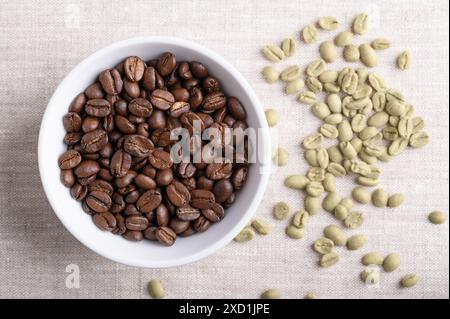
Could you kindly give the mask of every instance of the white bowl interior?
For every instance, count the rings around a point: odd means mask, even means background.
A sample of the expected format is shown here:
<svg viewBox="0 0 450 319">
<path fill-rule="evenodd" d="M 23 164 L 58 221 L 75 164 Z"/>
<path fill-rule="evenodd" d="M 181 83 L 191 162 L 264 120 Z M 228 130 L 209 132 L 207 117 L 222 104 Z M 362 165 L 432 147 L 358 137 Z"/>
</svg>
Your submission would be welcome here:
<svg viewBox="0 0 450 319">
<path fill-rule="evenodd" d="M 270 163 L 270 150 L 267 125 L 260 105 L 252 89 L 239 73 L 220 56 L 202 47 L 190 42 L 174 38 L 165 38 L 151 37 L 131 39 L 114 44 L 95 53 L 79 64 L 60 84 L 50 101 L 45 113 L 41 127 L 39 141 L 39 164 L 42 182 L 49 201 L 58 217 L 70 232 L 85 245 L 101 255 L 124 264 L 145 267 L 165 267 L 179 265 L 197 260 L 213 252 L 228 243 L 250 219 L 262 198 L 267 182 Z M 80 203 L 71 198 L 69 190 L 62 185 L 59 178 L 60 171 L 57 162 L 58 157 L 66 148 L 62 141 L 65 133 L 62 123 L 62 118 L 73 98 L 95 80 L 98 74 L 104 69 L 112 67 L 129 55 L 136 55 L 146 60 L 157 57 L 164 51 L 174 52 L 179 60 L 198 60 L 207 66 L 211 74 L 219 78 L 226 93 L 239 98 L 246 109 L 248 116 L 247 122 L 251 128 L 263 128 L 263 136 L 259 138 L 258 145 L 263 146 L 263 150 L 259 152 L 259 162 L 250 166 L 247 183 L 239 193 L 233 206 L 226 211 L 226 216 L 221 222 L 214 225 L 206 232 L 186 238 L 179 238 L 172 247 L 164 247 L 151 241 L 131 242 L 110 233 L 100 231 L 93 223 L 90 216 L 82 211 Z"/>
</svg>

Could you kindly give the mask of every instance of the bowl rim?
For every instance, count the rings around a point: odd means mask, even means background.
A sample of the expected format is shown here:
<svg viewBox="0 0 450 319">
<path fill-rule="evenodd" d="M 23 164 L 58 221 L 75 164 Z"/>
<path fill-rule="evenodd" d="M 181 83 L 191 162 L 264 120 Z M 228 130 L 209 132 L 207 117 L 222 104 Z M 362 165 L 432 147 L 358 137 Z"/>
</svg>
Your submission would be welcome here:
<svg viewBox="0 0 450 319">
<path fill-rule="evenodd" d="M 256 94 L 248 82 L 237 69 L 217 53 L 201 45 L 191 41 L 175 37 L 159 36 L 141 36 L 118 41 L 97 50 L 82 60 L 66 74 L 53 93 L 45 109 L 40 125 L 38 141 L 38 165 L 40 178 L 47 198 L 53 211 L 69 233 L 85 246 L 94 252 L 108 259 L 125 265 L 146 268 L 164 268 L 178 266 L 194 262 L 206 257 L 227 245 L 250 220 L 256 211 L 261 201 L 267 187 L 270 174 L 271 164 L 270 153 L 271 147 L 270 143 L 269 128 L 265 119 L 263 110 Z M 183 257 L 170 260 L 157 260 L 149 262 L 133 261 L 111 254 L 108 247 L 94 247 L 85 239 L 86 235 L 69 222 L 70 218 L 60 211 L 57 204 L 58 200 L 51 191 L 53 181 L 45 174 L 44 153 L 45 147 L 44 132 L 51 119 L 49 108 L 73 74 L 79 69 L 88 64 L 93 60 L 109 51 L 113 51 L 128 46 L 141 43 L 159 43 L 175 45 L 188 48 L 194 51 L 199 51 L 221 65 L 233 76 L 248 95 L 255 109 L 258 123 L 261 127 L 261 133 L 259 137 L 263 139 L 262 144 L 264 150 L 260 156 L 264 157 L 260 166 L 261 179 L 249 204 L 247 210 L 236 224 L 223 236 L 196 253 Z"/>
</svg>

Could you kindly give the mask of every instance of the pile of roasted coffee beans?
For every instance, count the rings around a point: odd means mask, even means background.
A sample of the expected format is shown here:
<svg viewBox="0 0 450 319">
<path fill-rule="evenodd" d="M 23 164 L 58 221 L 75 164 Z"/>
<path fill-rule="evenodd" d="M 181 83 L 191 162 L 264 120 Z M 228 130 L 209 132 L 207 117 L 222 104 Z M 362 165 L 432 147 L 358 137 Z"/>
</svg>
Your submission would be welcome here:
<svg viewBox="0 0 450 319">
<path fill-rule="evenodd" d="M 247 177 L 248 161 L 223 161 L 219 163 L 191 162 L 174 163 L 170 148 L 179 141 L 171 139 L 171 130 L 184 127 L 192 134 L 194 122 L 201 123 L 201 131 L 211 127 L 222 131 L 226 128 L 247 128 L 245 109 L 237 98 L 225 95 L 218 79 L 210 75 L 207 68 L 201 62 L 178 62 L 174 53 L 165 52 L 159 58 L 145 62 L 137 56 L 130 56 L 114 68 L 99 73 L 98 80 L 75 98 L 63 120 L 64 127 L 67 132 L 63 140 L 68 149 L 59 158 L 62 183 L 69 188 L 73 198 L 81 202 L 84 211 L 92 215 L 93 221 L 98 228 L 122 236 L 130 241 L 157 240 L 163 245 L 172 246 L 178 236 L 183 237 L 205 231 L 213 224 L 224 218 L 226 208 L 233 204 L 236 194 L 243 186 Z M 232 146 L 237 147 L 240 142 L 247 151 L 248 140 L 233 139 Z M 207 143 L 202 141 L 200 149 Z"/>
</svg>

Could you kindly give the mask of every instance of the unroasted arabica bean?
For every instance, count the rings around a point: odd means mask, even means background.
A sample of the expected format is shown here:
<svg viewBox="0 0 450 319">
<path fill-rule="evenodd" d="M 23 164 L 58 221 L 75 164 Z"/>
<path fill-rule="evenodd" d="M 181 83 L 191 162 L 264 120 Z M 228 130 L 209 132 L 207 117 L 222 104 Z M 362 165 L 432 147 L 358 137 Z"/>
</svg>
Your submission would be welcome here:
<svg viewBox="0 0 450 319">
<path fill-rule="evenodd" d="M 313 246 L 315 251 L 321 254 L 327 254 L 332 252 L 334 248 L 334 243 L 331 239 L 327 238 L 321 238 L 315 241 Z"/>
<path fill-rule="evenodd" d="M 392 272 L 396 270 L 400 265 L 401 261 L 400 262 L 400 257 L 398 254 L 394 253 L 387 255 L 383 262 L 383 269 L 387 272 Z"/>
<path fill-rule="evenodd" d="M 289 157 L 289 154 L 287 150 L 283 148 L 278 148 L 275 152 L 273 159 L 274 163 L 279 166 L 283 166 L 287 165 Z"/>
<path fill-rule="evenodd" d="M 284 182 L 285 186 L 296 189 L 305 189 L 305 188 L 310 182 L 310 181 L 306 176 L 302 175 L 292 175 L 288 177 L 287 177 Z"/>
<path fill-rule="evenodd" d="M 363 204 L 368 204 L 371 200 L 371 195 L 369 191 L 366 188 L 362 187 L 357 187 L 353 189 L 352 194 L 353 199 L 357 202 Z"/>
<path fill-rule="evenodd" d="M 275 63 L 280 61 L 285 58 L 285 55 L 282 49 L 277 46 L 273 45 L 267 45 L 262 49 L 262 53 L 266 59 L 267 59 L 270 61 Z"/>
<path fill-rule="evenodd" d="M 320 17 L 318 21 L 318 25 L 324 30 L 333 31 L 331 30 L 336 30 L 339 26 L 339 22 L 336 17 L 330 16 L 323 16 L 325 17 Z"/>
<path fill-rule="evenodd" d="M 309 214 L 307 211 L 303 210 L 302 210 L 298 212 L 293 216 L 292 222 L 291 224 L 296 227 L 300 228 L 304 228 L 307 224 L 309 219 Z"/>
<path fill-rule="evenodd" d="M 258 234 L 265 235 L 267 235 L 270 231 L 270 227 L 269 223 L 266 220 L 258 218 L 254 220 L 253 220 L 251 224 L 252 227 L 256 230 Z"/>
<path fill-rule="evenodd" d="M 401 70 L 405 70 L 410 68 L 411 67 L 412 59 L 411 52 L 409 51 L 404 51 L 398 56 L 397 61 L 397 65 Z"/>
<path fill-rule="evenodd" d="M 363 235 L 354 235 L 347 239 L 347 248 L 350 250 L 357 250 L 364 246 L 367 242 L 367 237 Z"/>
<path fill-rule="evenodd" d="M 336 48 L 333 42 L 331 41 L 324 41 L 319 47 L 319 51 L 320 55 L 325 62 L 329 63 L 334 62 L 337 58 L 337 53 Z"/>
<path fill-rule="evenodd" d="M 301 34 L 304 42 L 306 43 L 310 43 L 315 42 L 318 36 L 318 32 L 315 26 L 313 25 L 308 25 L 302 30 Z"/>
<path fill-rule="evenodd" d="M 425 146 L 429 142 L 429 138 L 428 133 L 424 132 L 425 131 L 421 131 L 411 135 L 409 139 L 409 145 L 414 148 L 417 148 Z"/>
<path fill-rule="evenodd" d="M 263 76 L 266 81 L 267 82 L 271 84 L 276 82 L 279 80 L 280 74 L 274 67 L 270 66 L 266 66 L 263 70 Z"/>
<path fill-rule="evenodd" d="M 307 76 L 305 83 L 306 85 L 312 92 L 317 93 L 321 92 L 323 88 L 323 86 L 322 84 L 317 78 L 309 76 L 308 78 Z"/>
<path fill-rule="evenodd" d="M 408 274 L 401 278 L 401 284 L 403 288 L 409 288 L 413 287 L 418 283 L 419 279 L 419 277 L 415 274 Z"/>
<path fill-rule="evenodd" d="M 374 40 L 371 43 L 372 48 L 376 50 L 384 50 L 390 48 L 391 44 L 389 40 L 385 38 L 378 38 Z"/>
<path fill-rule="evenodd" d="M 306 196 L 304 202 L 304 206 L 310 215 L 314 215 L 315 214 L 319 211 L 320 207 L 320 200 L 318 197 Z"/>
<path fill-rule="evenodd" d="M 148 291 L 151 297 L 155 299 L 161 299 L 165 297 L 165 292 L 164 287 L 161 281 L 156 279 L 152 280 L 148 283 Z"/>
<path fill-rule="evenodd" d="M 383 189 L 379 188 L 380 189 L 376 189 L 372 194 L 372 197 L 371 197 L 373 205 L 377 207 L 386 207 L 388 202 L 388 196 L 386 192 Z"/>
<path fill-rule="evenodd" d="M 281 297 L 281 293 L 279 289 L 276 289 L 275 288 L 267 290 L 261 294 L 261 299 L 280 299 Z"/>
<path fill-rule="evenodd" d="M 355 62 L 359 60 L 360 58 L 360 51 L 357 46 L 356 46 L 352 44 L 349 44 L 344 47 L 343 54 L 344 60 L 348 62 Z"/>
<path fill-rule="evenodd" d="M 294 55 L 296 51 L 296 43 L 294 39 L 292 38 L 287 38 L 283 40 L 281 47 L 285 55 L 285 56 L 289 57 Z"/>
<path fill-rule="evenodd" d="M 346 245 L 347 239 L 347 237 L 344 232 L 341 228 L 335 225 L 329 225 L 324 229 L 324 233 L 325 237 L 333 241 L 335 245 L 339 246 L 343 246 Z"/>
<path fill-rule="evenodd" d="M 255 233 L 252 228 L 248 227 L 246 227 L 233 239 L 237 242 L 241 243 L 249 241 L 253 239 L 255 235 Z"/>
<path fill-rule="evenodd" d="M 377 252 L 372 252 L 363 256 L 361 260 L 362 264 L 366 266 L 373 265 L 382 265 L 384 261 L 384 257 L 381 253 Z"/>
<path fill-rule="evenodd" d="M 353 22 L 352 28 L 354 33 L 360 35 L 362 35 L 366 33 L 368 29 L 368 16 L 366 13 L 362 13 L 358 15 L 357 15 Z"/>
<path fill-rule="evenodd" d="M 322 203 L 322 207 L 327 211 L 329 212 L 333 212 L 333 211 L 340 202 L 342 198 L 338 193 L 334 192 L 330 192 L 324 199 Z"/>
<path fill-rule="evenodd" d="M 347 228 L 354 229 L 358 228 L 363 224 L 364 220 L 363 214 L 361 212 L 353 211 L 355 212 L 350 212 L 346 219 L 344 220 L 344 224 Z"/>
<path fill-rule="evenodd" d="M 295 239 L 299 239 L 303 238 L 305 231 L 305 230 L 306 229 L 297 227 L 291 224 L 286 229 L 286 233 L 288 237 Z"/>
<path fill-rule="evenodd" d="M 277 125 L 279 119 L 278 112 L 274 109 L 267 109 L 265 112 L 266 117 L 269 127 L 273 127 L 273 126 Z"/>
<path fill-rule="evenodd" d="M 316 103 L 316 96 L 314 92 L 310 91 L 306 91 L 301 93 L 300 93 L 297 98 L 299 102 L 310 105 Z"/>
<path fill-rule="evenodd" d="M 361 61 L 362 62 L 368 67 L 374 67 L 378 65 L 378 57 L 372 47 L 368 44 L 363 44 L 359 46 L 360 57 Z"/>
<path fill-rule="evenodd" d="M 293 65 L 286 68 L 281 72 L 280 76 L 281 80 L 285 81 L 286 82 L 290 82 L 295 80 L 299 78 L 301 74 L 301 71 L 299 67 L 295 65 Z"/>
<path fill-rule="evenodd" d="M 288 217 L 290 213 L 290 209 L 287 203 L 283 202 L 280 202 L 276 204 L 273 211 L 274 217 L 279 220 L 283 220 L 287 218 Z"/>
<path fill-rule="evenodd" d="M 321 267 L 328 267 L 332 266 L 337 263 L 340 259 L 340 256 L 335 252 L 331 252 L 322 256 L 319 263 Z"/>
<path fill-rule="evenodd" d="M 387 206 L 391 208 L 394 208 L 400 206 L 404 201 L 404 195 L 400 193 L 399 193 L 391 195 L 388 199 Z"/>
<path fill-rule="evenodd" d="M 325 70 L 326 68 L 326 64 L 324 60 L 323 59 L 319 59 L 312 62 L 307 66 L 306 73 L 308 76 L 317 77 L 321 75 Z"/>
<path fill-rule="evenodd" d="M 325 191 L 329 192 L 329 193 L 337 191 L 336 190 L 336 185 L 335 176 L 330 173 L 326 173 L 323 182 L 323 184 Z"/>
<path fill-rule="evenodd" d="M 332 139 L 336 139 L 337 138 L 339 134 L 338 130 L 335 125 L 330 125 L 332 124 L 324 123 L 320 128 L 320 132 L 324 137 Z"/>
<path fill-rule="evenodd" d="M 297 79 L 290 82 L 286 85 L 285 90 L 286 94 L 292 94 L 300 91 L 304 86 L 305 85 L 303 80 L 299 79 Z"/>
<path fill-rule="evenodd" d="M 353 39 L 353 33 L 349 31 L 343 31 L 337 35 L 334 41 L 335 45 L 341 47 L 343 47 L 352 43 Z"/>
<path fill-rule="evenodd" d="M 322 146 L 323 138 L 322 134 L 318 133 L 313 133 L 305 138 L 303 141 L 303 145 L 305 148 L 306 149 L 316 149 Z"/>
<path fill-rule="evenodd" d="M 434 211 L 430 213 L 428 217 L 429 221 L 434 224 L 444 224 L 448 217 L 444 212 L 438 211 Z"/>
</svg>

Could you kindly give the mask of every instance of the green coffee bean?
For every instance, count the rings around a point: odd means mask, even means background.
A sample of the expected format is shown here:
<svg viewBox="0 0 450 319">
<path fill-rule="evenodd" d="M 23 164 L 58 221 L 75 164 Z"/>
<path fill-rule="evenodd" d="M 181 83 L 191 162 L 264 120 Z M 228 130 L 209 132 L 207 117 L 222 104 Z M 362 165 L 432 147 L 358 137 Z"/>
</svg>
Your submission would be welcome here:
<svg viewBox="0 0 450 319">
<path fill-rule="evenodd" d="M 356 72 L 358 76 L 358 82 L 361 83 L 366 83 L 368 79 L 369 72 L 367 68 L 363 67 L 356 69 Z"/>
<path fill-rule="evenodd" d="M 261 294 L 261 299 L 280 299 L 281 297 L 281 293 L 279 289 L 272 288 L 265 291 Z"/>
<path fill-rule="evenodd" d="M 360 139 L 364 141 L 369 139 L 377 135 L 378 133 L 379 132 L 377 128 L 373 126 L 369 126 L 365 128 L 358 134 L 358 135 Z"/>
<path fill-rule="evenodd" d="M 283 70 L 280 75 L 281 80 L 285 81 L 286 82 L 290 82 L 295 80 L 299 78 L 301 74 L 301 72 L 300 68 L 296 65 L 291 65 Z"/>
<path fill-rule="evenodd" d="M 269 223 L 266 220 L 258 218 L 252 221 L 251 226 L 255 229 L 257 233 L 263 235 L 267 235 L 270 231 L 271 228 Z"/>
<path fill-rule="evenodd" d="M 404 138 L 408 138 L 411 136 L 413 129 L 413 123 L 412 118 L 408 117 L 406 118 L 402 118 L 399 120 L 398 127 L 397 127 L 399 135 Z"/>
<path fill-rule="evenodd" d="M 347 239 L 347 249 L 352 250 L 357 250 L 364 246 L 367 242 L 367 237 L 363 235 L 354 235 Z"/>
<path fill-rule="evenodd" d="M 372 102 L 374 110 L 378 112 L 384 110 L 386 103 L 386 94 L 383 92 L 378 92 L 380 91 L 376 92 L 372 95 Z"/>
<path fill-rule="evenodd" d="M 362 161 L 355 161 L 351 163 L 350 169 L 353 173 L 361 175 L 367 177 L 373 177 L 371 176 L 370 176 L 372 171 L 370 165 Z"/>
<path fill-rule="evenodd" d="M 379 179 L 375 178 L 371 178 L 363 176 L 358 176 L 356 179 L 357 184 L 362 185 L 360 186 L 365 186 L 370 187 L 377 186 L 379 183 Z"/>
<path fill-rule="evenodd" d="M 305 104 L 310 105 L 316 103 L 316 96 L 314 92 L 309 91 L 305 91 L 305 92 L 300 93 L 297 98 L 298 101 Z"/>
<path fill-rule="evenodd" d="M 397 139 L 399 136 L 397 128 L 391 126 L 387 126 L 382 130 L 383 138 L 389 141 L 393 141 Z"/>
<path fill-rule="evenodd" d="M 318 102 L 313 105 L 311 109 L 314 115 L 320 119 L 325 119 L 328 115 L 332 114 L 331 113 L 328 106 L 324 103 L 322 102 Z"/>
<path fill-rule="evenodd" d="M 306 160 L 309 165 L 313 167 L 317 167 L 319 166 L 317 158 L 317 154 L 316 150 L 312 149 L 310 150 L 306 150 L 304 154 Z"/>
<path fill-rule="evenodd" d="M 389 89 L 386 93 L 387 102 L 388 101 L 392 101 L 405 102 L 405 98 L 403 94 L 399 91 L 395 89 Z"/>
<path fill-rule="evenodd" d="M 383 189 L 379 188 L 380 189 L 377 189 L 373 192 L 371 197 L 373 205 L 376 207 L 380 207 L 381 208 L 386 207 L 388 202 L 388 198 L 389 198 L 387 194 Z"/>
<path fill-rule="evenodd" d="M 346 169 L 340 164 L 336 163 L 330 163 L 327 168 L 327 171 L 336 177 L 342 177 L 346 175 L 347 173 Z"/>
<path fill-rule="evenodd" d="M 400 193 L 398 193 L 391 195 L 388 199 L 387 206 L 391 208 L 394 208 L 400 206 L 404 201 L 404 195 Z"/>
<path fill-rule="evenodd" d="M 385 81 L 382 77 L 375 73 L 370 73 L 368 77 L 369 84 L 371 85 L 374 90 L 378 92 L 382 92 L 386 91 L 387 86 Z"/>
<path fill-rule="evenodd" d="M 358 76 L 356 72 L 352 69 L 350 68 L 345 68 L 339 73 L 338 80 L 337 78 L 338 83 L 342 89 L 342 91 L 350 95 L 354 93 L 356 90 L 358 86 Z"/>
<path fill-rule="evenodd" d="M 413 134 L 418 132 L 425 128 L 425 124 L 423 118 L 419 117 L 415 117 L 412 119 L 413 123 L 413 130 L 412 132 Z"/>
<path fill-rule="evenodd" d="M 324 189 L 321 183 L 319 182 L 310 182 L 306 187 L 306 191 L 309 196 L 313 197 L 317 197 L 321 196 L 324 192 Z"/>
<path fill-rule="evenodd" d="M 267 66 L 263 68 L 263 76 L 267 83 L 268 82 L 270 84 L 277 82 L 279 80 L 280 74 L 274 67 L 270 66 Z"/>
<path fill-rule="evenodd" d="M 400 101 L 392 100 L 390 101 L 388 101 L 385 107 L 387 113 L 388 113 L 393 116 L 401 116 L 405 113 L 406 107 L 404 103 Z"/>
<path fill-rule="evenodd" d="M 329 94 L 326 99 L 326 102 L 329 107 L 330 111 L 334 113 L 341 113 L 342 111 L 342 102 L 340 96 L 337 94 Z"/>
<path fill-rule="evenodd" d="M 364 217 L 362 213 L 361 212 L 353 211 L 349 213 L 347 217 L 344 221 L 344 224 L 347 228 L 354 229 L 361 227 L 364 222 Z"/>
<path fill-rule="evenodd" d="M 322 203 L 322 205 L 323 209 L 329 212 L 333 212 L 333 211 L 340 202 L 342 198 L 338 193 L 334 192 L 330 192 L 324 199 Z"/>
<path fill-rule="evenodd" d="M 285 93 L 288 94 L 292 94 L 300 91 L 304 86 L 305 85 L 303 80 L 299 79 L 295 80 L 294 80 L 288 83 L 285 88 Z"/>
<path fill-rule="evenodd" d="M 415 286 L 418 282 L 419 281 L 419 277 L 415 274 L 406 274 L 401 280 L 401 286 L 404 288 L 411 288 Z"/>
<path fill-rule="evenodd" d="M 353 146 L 350 142 L 341 142 L 339 145 L 341 152 L 346 159 L 354 159 L 357 155 L 357 153 Z"/>
<path fill-rule="evenodd" d="M 307 227 L 305 226 L 307 225 L 309 218 L 309 214 L 306 210 L 302 210 L 298 212 L 293 216 L 292 223 L 290 223 L 296 227 L 301 228 Z"/>
<path fill-rule="evenodd" d="M 323 59 L 319 59 L 312 62 L 308 65 L 306 69 L 306 73 L 308 76 L 317 77 L 319 76 L 325 71 L 326 67 L 326 63 Z"/>
<path fill-rule="evenodd" d="M 339 22 L 335 17 L 329 16 L 323 16 L 325 17 L 320 17 L 318 21 L 318 25 L 324 30 L 331 31 L 336 30 L 339 26 Z"/>
<path fill-rule="evenodd" d="M 336 48 L 333 42 L 334 41 L 326 41 L 322 43 L 321 43 L 319 47 L 319 52 L 321 57 L 325 62 L 330 63 L 334 62 L 337 58 L 337 53 Z"/>
<path fill-rule="evenodd" d="M 342 122 L 338 124 L 337 128 L 339 133 L 338 140 L 339 138 L 339 141 L 343 142 L 352 140 L 353 136 L 353 132 L 350 124 L 348 120 L 343 120 Z"/>
<path fill-rule="evenodd" d="M 329 164 L 329 158 L 328 153 L 325 148 L 320 148 L 316 150 L 317 156 L 317 162 L 318 164 L 321 169 L 325 169 Z"/>
<path fill-rule="evenodd" d="M 325 170 L 319 167 L 311 167 L 308 172 L 307 175 L 308 179 L 313 182 L 321 182 L 324 180 L 325 176 Z"/>
<path fill-rule="evenodd" d="M 334 139 L 336 139 L 338 136 L 338 131 L 335 125 L 330 125 L 332 124 L 324 123 L 319 130 L 322 135 L 327 138 Z"/>
<path fill-rule="evenodd" d="M 390 116 L 389 119 L 389 125 L 396 127 L 398 127 L 398 125 L 400 118 L 399 116 Z"/>
<path fill-rule="evenodd" d="M 391 43 L 388 39 L 384 38 L 377 38 L 371 42 L 371 47 L 376 50 L 384 50 L 390 48 L 391 44 Z"/>
<path fill-rule="evenodd" d="M 283 202 L 279 202 L 274 206 L 273 213 L 274 217 L 279 220 L 283 220 L 287 218 L 290 213 L 290 208 L 287 203 Z"/>
<path fill-rule="evenodd" d="M 342 204 L 338 204 L 335 209 L 334 211 L 334 215 L 338 220 L 343 221 L 348 217 L 349 213 L 349 209 L 343 205 Z"/>
<path fill-rule="evenodd" d="M 394 156 L 399 154 L 404 151 L 407 147 L 409 142 L 408 139 L 402 138 L 401 137 L 396 139 L 389 145 L 388 152 L 389 155 Z"/>
<path fill-rule="evenodd" d="M 378 128 L 383 127 L 388 123 L 389 118 L 389 114 L 383 111 L 381 111 L 374 113 L 368 120 L 368 125 Z"/>
<path fill-rule="evenodd" d="M 420 131 L 422 132 L 418 132 L 411 135 L 409 141 L 409 145 L 414 148 L 419 148 L 425 146 L 429 141 L 429 134 L 424 131 Z"/>
<path fill-rule="evenodd" d="M 309 179 L 306 176 L 302 175 L 292 175 L 288 177 L 287 177 L 284 182 L 284 185 L 290 188 L 302 190 L 310 183 Z"/>
<path fill-rule="evenodd" d="M 412 56 L 410 51 L 404 51 L 398 56 L 397 61 L 397 65 L 401 70 L 405 70 L 410 68 L 412 63 Z"/>
<path fill-rule="evenodd" d="M 246 227 L 233 239 L 237 242 L 241 243 L 249 241 L 253 239 L 255 235 L 255 233 L 253 229 L 249 227 Z"/>
<path fill-rule="evenodd" d="M 372 96 L 373 89 L 372 88 L 372 87 L 364 83 L 358 83 L 357 87 L 355 91 L 352 95 L 352 98 L 356 100 Z"/>
<path fill-rule="evenodd" d="M 325 177 L 322 183 L 323 183 L 324 189 L 325 191 L 330 193 L 336 191 L 336 183 L 335 176 L 330 173 L 326 173 L 325 176 Z"/>
<path fill-rule="evenodd" d="M 360 51 L 357 46 L 356 46 L 352 44 L 349 44 L 345 46 L 343 52 L 343 57 L 346 62 L 355 62 L 359 60 L 360 58 Z"/>
<path fill-rule="evenodd" d="M 367 121 L 368 121 L 366 116 L 362 114 L 358 114 L 354 116 L 351 121 L 351 127 L 353 131 L 353 132 L 358 133 L 362 131 L 363 129 L 367 127 Z"/>
<path fill-rule="evenodd" d="M 309 89 L 310 90 L 315 93 L 318 93 L 322 91 L 323 87 L 322 83 L 316 78 L 314 77 L 307 77 L 305 83 L 306 85 Z"/>
<path fill-rule="evenodd" d="M 390 254 L 384 259 L 383 264 L 383 269 L 387 272 L 392 272 L 396 270 L 400 265 L 401 261 L 400 260 L 400 256 L 397 254 L 393 253 L 391 254 Z"/>
<path fill-rule="evenodd" d="M 363 148 L 358 154 L 360 159 L 369 165 L 374 164 L 378 161 L 377 157 L 368 155 L 365 151 L 365 148 Z"/>
<path fill-rule="evenodd" d="M 304 299 L 315 299 L 317 298 L 315 294 L 312 292 L 310 292 L 306 294 Z"/>
<path fill-rule="evenodd" d="M 363 144 L 362 140 L 357 137 L 355 137 L 349 142 L 353 145 L 354 149 L 359 153 L 362 150 Z"/>
<path fill-rule="evenodd" d="M 281 47 L 285 55 L 285 56 L 289 57 L 294 55 L 296 51 L 296 43 L 294 39 L 292 38 L 287 38 L 283 40 Z"/>
<path fill-rule="evenodd" d="M 405 111 L 403 115 L 402 116 L 406 118 L 411 118 L 415 111 L 415 110 L 414 106 L 410 104 L 406 104 L 405 109 Z"/>
<path fill-rule="evenodd" d="M 342 122 L 344 119 L 343 115 L 339 113 L 334 113 L 329 115 L 324 119 L 323 119 L 325 123 L 333 125 L 336 125 Z"/>
<path fill-rule="evenodd" d="M 154 279 L 149 282 L 147 287 L 148 289 L 148 291 L 151 297 L 155 299 L 163 299 L 165 296 L 165 290 L 163 285 L 161 281 L 157 279 Z"/>
<path fill-rule="evenodd" d="M 318 133 L 313 133 L 305 138 L 303 141 L 303 145 L 305 149 L 316 149 L 321 147 L 323 142 L 323 138 L 322 134 Z"/>
<path fill-rule="evenodd" d="M 378 265 L 380 266 L 382 265 L 384 261 L 384 257 L 381 253 L 377 252 L 372 252 L 363 256 L 361 260 L 362 264 L 366 266 L 374 265 Z"/>
<path fill-rule="evenodd" d="M 366 33 L 368 29 L 368 15 L 365 13 L 361 13 L 356 16 L 353 22 L 352 28 L 354 33 L 358 35 L 362 35 Z"/>
<path fill-rule="evenodd" d="M 315 241 L 313 247 L 315 251 L 321 254 L 327 254 L 333 252 L 334 248 L 334 242 L 327 238 L 323 237 Z"/>
<path fill-rule="evenodd" d="M 336 93 L 340 92 L 340 88 L 337 84 L 333 83 L 325 83 L 323 86 L 324 91 L 328 93 Z"/>
<path fill-rule="evenodd" d="M 351 198 L 343 198 L 341 201 L 340 205 L 341 205 L 348 209 L 349 210 L 351 210 L 353 206 L 353 202 Z"/>
<path fill-rule="evenodd" d="M 340 151 L 338 146 L 333 146 L 329 148 L 328 147 L 327 152 L 328 152 L 330 161 L 336 163 L 341 163 L 343 160 L 343 156 L 341 152 Z"/>
<path fill-rule="evenodd" d="M 352 43 L 353 39 L 353 33 L 349 31 L 343 31 L 337 35 L 334 41 L 336 46 L 341 47 L 343 47 Z"/>
<path fill-rule="evenodd" d="M 281 48 L 277 47 L 279 46 L 272 45 L 268 45 L 264 47 L 263 46 L 262 53 L 265 58 L 272 62 L 276 63 L 280 61 L 285 58 L 285 55 Z"/>
<path fill-rule="evenodd" d="M 322 256 L 319 263 L 320 266 L 326 268 L 326 267 L 330 267 L 337 263 L 340 259 L 340 257 L 336 252 L 333 252 L 323 255 Z"/>
<path fill-rule="evenodd" d="M 306 196 L 304 200 L 304 207 L 306 211 L 308 211 L 309 214 L 312 215 L 316 214 L 319 210 L 320 208 L 320 200 L 318 197 Z"/>
<path fill-rule="evenodd" d="M 304 237 L 305 229 L 306 228 L 300 228 L 295 226 L 291 224 L 287 226 L 286 231 L 287 236 L 293 239 L 300 239 Z"/>
<path fill-rule="evenodd" d="M 383 152 L 382 153 L 378 158 L 380 161 L 385 162 L 389 162 L 392 158 L 387 152 L 387 148 L 384 148 Z"/>
<path fill-rule="evenodd" d="M 274 109 L 266 109 L 265 112 L 266 119 L 269 126 L 269 127 L 273 127 L 278 123 L 279 117 L 277 111 Z"/>
<path fill-rule="evenodd" d="M 374 67 L 378 65 L 378 56 L 377 56 L 375 51 L 374 50 L 370 45 L 365 43 L 360 45 L 359 48 L 361 62 L 367 66 L 368 67 Z"/>
<path fill-rule="evenodd" d="M 333 83 L 337 80 L 338 74 L 338 72 L 334 70 L 323 70 L 318 76 L 319 80 L 323 83 Z M 313 76 L 315 75 L 310 75 Z"/>
<path fill-rule="evenodd" d="M 318 36 L 318 32 L 315 26 L 313 25 L 308 25 L 301 31 L 302 37 L 305 43 L 312 43 L 316 41 Z"/>
<path fill-rule="evenodd" d="M 383 146 L 382 146 L 367 144 L 368 145 L 364 146 L 364 151 L 367 155 L 372 156 L 377 158 L 382 155 L 382 154 L 385 150 Z"/>
<path fill-rule="evenodd" d="M 347 241 L 347 237 L 343 230 L 339 227 L 335 225 L 328 225 L 324 230 L 324 236 L 329 239 L 333 241 L 336 246 L 345 246 Z"/>
<path fill-rule="evenodd" d="M 273 161 L 276 165 L 280 166 L 284 166 L 287 165 L 289 157 L 289 154 L 287 150 L 283 148 L 278 148 L 275 152 L 273 157 Z"/>
<path fill-rule="evenodd" d="M 445 223 L 448 217 L 446 216 L 448 215 L 443 212 L 439 211 L 434 211 L 430 213 L 428 217 L 429 221 L 434 224 L 441 224 Z"/>
<path fill-rule="evenodd" d="M 374 269 L 369 269 L 371 270 L 366 270 L 362 272 L 361 271 L 360 277 L 363 282 L 368 285 L 377 285 L 380 281 L 380 272 Z"/>
</svg>

